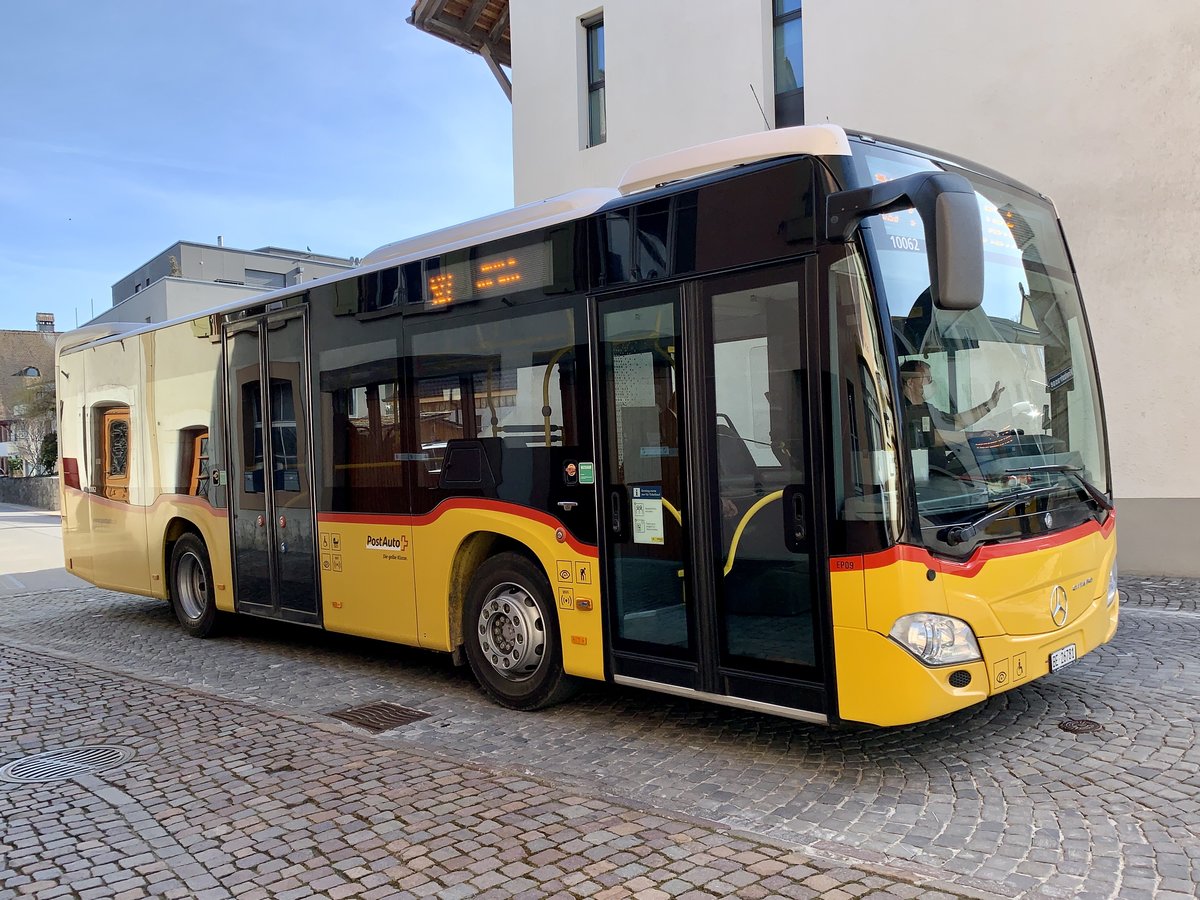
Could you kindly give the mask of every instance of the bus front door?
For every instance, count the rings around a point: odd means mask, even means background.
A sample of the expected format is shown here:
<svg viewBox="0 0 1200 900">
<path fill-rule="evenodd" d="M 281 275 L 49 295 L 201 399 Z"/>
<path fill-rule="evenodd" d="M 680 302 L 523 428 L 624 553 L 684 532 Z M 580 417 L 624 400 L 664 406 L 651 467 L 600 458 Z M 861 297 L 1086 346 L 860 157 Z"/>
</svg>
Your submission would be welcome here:
<svg viewBox="0 0 1200 900">
<path fill-rule="evenodd" d="M 598 373 L 601 408 L 605 532 L 604 549 L 612 668 L 616 681 L 819 722 L 827 718 L 820 545 L 814 524 L 810 354 L 804 311 L 806 266 L 796 265 L 597 301 Z"/>
<path fill-rule="evenodd" d="M 310 624 L 320 624 L 314 549 L 314 521 L 310 476 L 311 449 L 308 423 L 306 318 L 302 308 L 226 325 L 224 335 L 228 413 L 228 452 L 236 609 L 241 612 Z"/>
</svg>

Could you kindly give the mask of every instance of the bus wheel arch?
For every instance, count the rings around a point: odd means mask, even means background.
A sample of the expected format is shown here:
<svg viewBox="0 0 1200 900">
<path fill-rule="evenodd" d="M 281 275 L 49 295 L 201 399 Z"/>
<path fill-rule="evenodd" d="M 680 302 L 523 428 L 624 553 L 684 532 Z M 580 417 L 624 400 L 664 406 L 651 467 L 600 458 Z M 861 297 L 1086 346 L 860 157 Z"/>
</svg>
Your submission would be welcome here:
<svg viewBox="0 0 1200 900">
<path fill-rule="evenodd" d="M 189 533 L 203 539 L 200 530 L 196 524 L 186 518 L 175 516 L 167 524 L 164 530 L 161 556 L 167 594 L 166 599 L 170 600 L 170 581 L 171 563 L 175 545 L 182 536 Z"/>
<path fill-rule="evenodd" d="M 478 531 L 466 536 L 459 545 L 454 557 L 449 583 L 448 595 L 449 599 L 448 610 L 450 643 L 456 652 L 461 652 L 464 645 L 463 611 L 468 593 L 477 571 L 490 557 L 502 552 L 510 552 L 525 556 L 536 565 L 541 566 L 535 553 L 527 546 L 513 538 L 496 532 Z"/>
</svg>

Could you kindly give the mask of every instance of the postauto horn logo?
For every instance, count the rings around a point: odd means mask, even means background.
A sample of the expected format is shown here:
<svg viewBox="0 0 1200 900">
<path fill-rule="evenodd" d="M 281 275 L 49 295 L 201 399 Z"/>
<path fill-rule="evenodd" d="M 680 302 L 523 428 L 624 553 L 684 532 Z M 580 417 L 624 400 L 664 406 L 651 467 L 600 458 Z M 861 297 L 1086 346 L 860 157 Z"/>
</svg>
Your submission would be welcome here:
<svg viewBox="0 0 1200 900">
<path fill-rule="evenodd" d="M 373 536 L 368 534 L 366 538 L 366 548 L 372 550 L 397 550 L 404 553 L 408 547 L 408 540 L 407 536 L 401 536 L 397 538 L 385 536 Z"/>
</svg>

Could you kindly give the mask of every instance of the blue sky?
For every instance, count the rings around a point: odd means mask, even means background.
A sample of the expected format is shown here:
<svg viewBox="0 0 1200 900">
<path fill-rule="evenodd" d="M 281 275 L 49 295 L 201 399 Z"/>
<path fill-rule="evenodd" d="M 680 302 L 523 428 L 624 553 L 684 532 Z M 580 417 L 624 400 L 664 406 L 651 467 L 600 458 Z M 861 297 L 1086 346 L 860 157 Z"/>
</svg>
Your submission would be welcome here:
<svg viewBox="0 0 1200 900">
<path fill-rule="evenodd" d="M 481 59 L 406 24 L 412 0 L 292 0 L 204 0 L 192 4 L 126 0 L 90 4 L 71 0 L 40 0 L 3 5 L 0 54 L 0 329 L 33 329 L 35 312 L 54 312 L 58 330 L 67 330 L 110 305 L 112 284 L 180 239 L 251 249 L 271 245 L 359 257 L 383 244 L 512 206 L 511 106 Z"/>
</svg>

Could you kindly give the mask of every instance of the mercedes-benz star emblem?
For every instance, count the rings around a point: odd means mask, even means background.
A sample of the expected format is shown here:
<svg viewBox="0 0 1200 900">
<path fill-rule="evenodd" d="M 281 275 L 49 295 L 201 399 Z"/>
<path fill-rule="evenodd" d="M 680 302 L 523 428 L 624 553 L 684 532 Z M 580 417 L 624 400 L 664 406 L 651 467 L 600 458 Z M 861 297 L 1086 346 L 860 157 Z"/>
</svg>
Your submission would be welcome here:
<svg viewBox="0 0 1200 900">
<path fill-rule="evenodd" d="M 1061 628 L 1065 625 L 1069 617 L 1067 591 L 1061 586 L 1056 586 L 1052 591 L 1050 601 L 1050 613 L 1052 620 L 1057 627 Z"/>
</svg>

